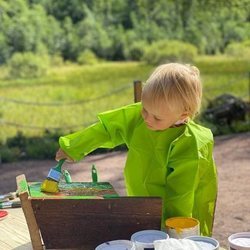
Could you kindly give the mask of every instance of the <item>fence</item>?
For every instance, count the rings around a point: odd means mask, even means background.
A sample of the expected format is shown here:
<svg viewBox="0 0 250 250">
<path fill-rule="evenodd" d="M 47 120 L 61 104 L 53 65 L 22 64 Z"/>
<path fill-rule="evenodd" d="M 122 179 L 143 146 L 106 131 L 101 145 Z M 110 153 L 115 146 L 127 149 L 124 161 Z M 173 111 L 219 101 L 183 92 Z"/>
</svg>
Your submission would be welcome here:
<svg viewBox="0 0 250 250">
<path fill-rule="evenodd" d="M 124 97 L 124 92 L 129 92 L 131 97 L 134 96 L 134 102 L 140 101 L 141 97 L 141 93 L 142 85 L 141 81 L 137 80 L 132 83 L 134 84 L 129 83 L 114 89 L 110 90 L 107 92 L 98 96 L 83 99 L 74 101 L 64 102 L 66 101 L 58 102 L 38 102 L 26 100 L 22 100 L 15 98 L 11 98 L 0 96 L 0 101 L 1 105 L 11 104 L 12 105 L 16 105 L 17 110 L 19 106 L 25 106 L 29 109 L 34 108 L 38 111 L 36 115 L 39 115 L 40 110 L 43 108 L 49 109 L 56 108 L 56 109 L 61 108 L 63 109 L 57 112 L 61 112 L 62 118 L 65 114 L 63 108 L 70 110 L 78 109 L 77 106 L 84 106 L 87 108 L 84 110 L 92 110 L 93 104 L 100 103 L 96 104 L 103 108 L 99 111 L 103 111 L 117 107 L 111 104 L 116 102 Z M 49 124 L 45 126 L 35 125 L 35 123 L 31 122 L 23 124 L 14 119 L 8 120 L 4 117 L 0 118 L 0 125 L 7 127 L 12 127 L 17 130 L 72 130 L 81 128 L 87 126 L 97 121 L 92 118 L 97 116 L 94 110 L 91 115 L 85 120 L 88 122 L 83 122 L 67 125 L 65 121 L 62 120 L 60 126 L 53 126 L 49 125 Z M 204 99 L 208 100 L 212 98 L 210 97 L 215 95 L 211 93 L 221 93 L 230 92 L 230 89 L 234 89 L 237 81 L 237 79 L 233 79 L 225 85 L 219 85 L 213 88 L 209 87 L 204 88 Z M 250 102 L 250 71 L 247 76 L 248 78 L 248 86 L 246 87 L 246 91 L 244 91 L 244 95 L 238 96 L 239 97 Z M 132 102 L 131 100 L 127 100 L 118 104 L 124 105 L 128 104 Z"/>
<path fill-rule="evenodd" d="M 15 105 L 21 105 L 29 107 L 27 108 L 34 107 L 45 107 L 49 108 L 54 107 L 73 106 L 78 105 L 88 105 L 94 102 L 99 101 L 103 99 L 107 99 L 112 96 L 119 98 L 119 95 L 124 93 L 128 89 L 132 89 L 133 85 L 134 97 L 134 102 L 140 101 L 141 97 L 142 86 L 142 82 L 138 80 L 134 80 L 133 84 L 126 84 L 120 87 L 108 92 L 98 96 L 91 98 L 87 98 L 80 100 L 73 101 L 67 102 L 37 102 L 26 100 L 22 100 L 13 98 L 9 98 L 1 96 L 0 98 L 0 102 L 5 103 L 11 103 Z M 21 124 L 17 122 L 5 120 L 4 118 L 0 120 L 1 125 L 14 127 L 20 130 L 24 129 L 43 130 L 75 129 L 76 128 L 85 127 L 97 121 L 95 120 L 91 121 L 84 124 L 80 124 L 67 126 L 54 127 L 50 126 L 39 126 L 27 124 Z"/>
</svg>

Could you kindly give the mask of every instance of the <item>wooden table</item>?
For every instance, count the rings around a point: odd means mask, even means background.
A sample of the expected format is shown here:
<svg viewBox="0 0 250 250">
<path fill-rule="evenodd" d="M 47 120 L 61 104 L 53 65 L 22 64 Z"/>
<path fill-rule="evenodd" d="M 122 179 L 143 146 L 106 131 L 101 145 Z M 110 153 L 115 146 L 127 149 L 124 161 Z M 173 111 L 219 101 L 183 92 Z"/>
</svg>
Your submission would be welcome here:
<svg viewBox="0 0 250 250">
<path fill-rule="evenodd" d="M 8 213 L 7 217 L 6 217 L 0 221 L 0 249 L 9 250 L 14 250 L 12 249 L 21 250 L 28 250 L 32 249 L 32 247 L 29 233 L 25 218 L 23 213 L 22 208 L 12 208 L 8 209 L 3 209 L 8 212 Z"/>
</svg>

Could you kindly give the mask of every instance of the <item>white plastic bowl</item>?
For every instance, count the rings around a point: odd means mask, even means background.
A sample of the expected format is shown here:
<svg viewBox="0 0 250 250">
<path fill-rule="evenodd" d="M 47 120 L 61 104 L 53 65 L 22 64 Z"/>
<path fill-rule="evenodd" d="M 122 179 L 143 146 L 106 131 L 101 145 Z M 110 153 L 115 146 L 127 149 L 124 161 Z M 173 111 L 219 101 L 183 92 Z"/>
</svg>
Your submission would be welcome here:
<svg viewBox="0 0 250 250">
<path fill-rule="evenodd" d="M 250 232 L 241 232 L 239 233 L 235 233 L 228 237 L 229 246 L 231 250 L 250 250 Z"/>
<path fill-rule="evenodd" d="M 96 250 L 132 250 L 133 248 L 133 242 L 132 242 L 128 240 L 112 240 L 114 241 L 110 241 L 100 244 L 102 245 L 98 245 L 95 249 Z"/>
</svg>

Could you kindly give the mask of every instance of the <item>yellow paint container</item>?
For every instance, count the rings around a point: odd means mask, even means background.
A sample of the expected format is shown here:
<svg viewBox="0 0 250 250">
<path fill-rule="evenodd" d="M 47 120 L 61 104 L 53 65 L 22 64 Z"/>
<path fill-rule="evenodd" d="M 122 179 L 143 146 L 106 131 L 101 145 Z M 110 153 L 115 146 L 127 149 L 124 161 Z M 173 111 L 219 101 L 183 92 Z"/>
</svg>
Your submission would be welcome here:
<svg viewBox="0 0 250 250">
<path fill-rule="evenodd" d="M 173 217 L 171 218 L 170 218 L 165 221 L 166 229 L 167 234 L 171 237 L 170 238 L 182 239 L 191 236 L 199 236 L 200 234 L 200 224 L 198 220 L 194 218 L 190 217 Z"/>
</svg>

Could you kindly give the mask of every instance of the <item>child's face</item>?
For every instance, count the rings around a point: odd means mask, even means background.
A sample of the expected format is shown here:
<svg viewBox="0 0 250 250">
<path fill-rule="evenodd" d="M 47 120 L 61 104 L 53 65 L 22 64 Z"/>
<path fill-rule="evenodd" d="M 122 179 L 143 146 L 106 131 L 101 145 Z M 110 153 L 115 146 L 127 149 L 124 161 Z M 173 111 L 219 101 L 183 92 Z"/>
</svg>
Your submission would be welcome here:
<svg viewBox="0 0 250 250">
<path fill-rule="evenodd" d="M 142 101 L 142 116 L 147 126 L 150 130 L 159 131 L 164 130 L 170 127 L 175 124 L 178 120 L 183 119 L 183 115 L 175 113 L 172 111 L 166 108 L 166 105 L 160 105 L 156 110 L 151 104 L 146 101 Z"/>
</svg>

